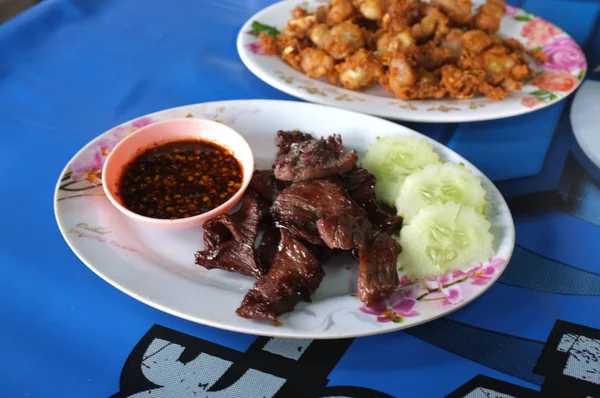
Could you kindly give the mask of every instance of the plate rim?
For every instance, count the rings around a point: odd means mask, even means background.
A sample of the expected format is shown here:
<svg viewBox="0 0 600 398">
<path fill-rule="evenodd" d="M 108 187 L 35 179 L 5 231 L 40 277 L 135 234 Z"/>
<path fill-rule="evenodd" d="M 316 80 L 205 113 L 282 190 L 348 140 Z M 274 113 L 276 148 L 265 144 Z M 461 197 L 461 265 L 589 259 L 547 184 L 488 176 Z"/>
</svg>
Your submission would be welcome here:
<svg viewBox="0 0 600 398">
<path fill-rule="evenodd" d="M 124 294 L 155 309 L 173 316 L 195 323 L 223 330 L 257 336 L 299 339 L 317 339 L 322 340 L 363 337 L 395 332 L 421 325 L 451 314 L 476 300 L 491 288 L 498 280 L 507 268 L 514 252 L 516 233 L 512 213 L 504 197 L 494 183 L 480 170 L 465 158 L 447 146 L 417 131 L 391 121 L 367 114 L 326 105 L 288 100 L 243 99 L 239 100 L 224 100 L 193 103 L 164 109 L 148 113 L 123 122 L 108 129 L 93 138 L 73 155 L 62 169 L 56 183 L 53 198 L 53 209 L 58 228 L 63 238 L 73 253 L 86 267 L 103 280 Z M 251 328 L 246 328 L 210 319 L 201 319 L 168 307 L 142 294 L 137 289 L 133 290 L 119 284 L 117 280 L 112 280 L 82 254 L 67 235 L 67 228 L 61 222 L 58 197 L 62 177 L 76 158 L 84 151 L 102 137 L 118 127 L 132 122 L 138 119 L 174 110 L 203 105 L 224 105 L 233 103 L 264 104 L 286 103 L 287 105 L 296 104 L 302 104 L 308 107 L 317 107 L 334 109 L 343 113 L 351 113 L 361 117 L 372 118 L 401 127 L 428 141 L 432 141 L 441 146 L 451 153 L 467 161 L 472 170 L 476 171 L 486 178 L 497 193 L 497 198 L 507 211 L 507 234 L 510 239 L 510 247 L 504 259 L 506 262 L 501 270 L 496 273 L 488 285 L 465 301 L 453 306 L 450 310 L 408 325 L 396 324 L 398 327 L 387 329 L 374 328 L 366 332 L 356 333 L 318 334 L 323 331 L 296 330 L 294 334 L 277 332 L 281 328 L 273 327 L 271 332 L 261 332 Z"/>
<path fill-rule="evenodd" d="M 474 113 L 466 112 L 470 117 L 461 117 L 465 112 L 432 113 L 432 117 L 428 118 L 419 117 L 410 112 L 397 108 L 393 112 L 372 112 L 355 108 L 345 102 L 334 103 L 326 98 L 299 90 L 278 80 L 277 77 L 264 70 L 257 64 L 251 61 L 252 53 L 245 47 L 244 39 L 250 30 L 252 22 L 259 19 L 263 15 L 294 1 L 303 4 L 298 0 L 281 0 L 261 9 L 246 20 L 240 29 L 236 38 L 236 47 L 238 54 L 244 65 L 252 74 L 268 85 L 283 93 L 304 101 L 362 113 L 377 117 L 407 122 L 440 124 L 445 123 L 457 123 L 476 122 L 505 119 L 536 112 L 556 104 L 560 103 L 575 93 L 583 82 L 589 71 L 589 64 L 582 47 L 577 43 L 586 61 L 586 67 L 581 78 L 573 88 L 558 100 L 542 104 L 533 108 L 528 108 L 524 106 L 513 112 L 497 116 L 487 115 L 478 116 Z M 546 19 L 535 15 L 537 17 L 559 29 L 569 38 L 574 39 L 564 30 Z M 357 93 L 340 87 L 335 87 L 345 93 Z M 298 72 L 282 61 L 282 66 Z M 447 99 L 450 107 L 457 100 Z M 415 100 L 405 100 L 408 105 Z M 389 100 L 399 100 L 394 97 L 389 97 Z M 317 83 L 317 79 L 307 78 Z M 526 11 L 518 7 L 514 7 L 522 11 Z M 313 2 L 319 0 L 307 0 Z"/>
</svg>

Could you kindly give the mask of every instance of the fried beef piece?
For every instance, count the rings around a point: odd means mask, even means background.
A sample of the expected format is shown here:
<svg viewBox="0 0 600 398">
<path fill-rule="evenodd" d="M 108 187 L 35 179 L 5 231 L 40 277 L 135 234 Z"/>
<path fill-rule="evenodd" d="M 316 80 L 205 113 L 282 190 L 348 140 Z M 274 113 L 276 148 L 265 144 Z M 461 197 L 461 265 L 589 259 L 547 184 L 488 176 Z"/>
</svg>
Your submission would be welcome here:
<svg viewBox="0 0 600 398">
<path fill-rule="evenodd" d="M 258 261 L 263 269 L 269 269 L 273 262 L 274 257 L 278 250 L 278 246 L 281 238 L 280 230 L 272 222 L 267 225 L 262 237 L 261 243 L 256 250 L 256 254 Z"/>
<path fill-rule="evenodd" d="M 259 223 L 263 212 L 259 204 L 257 194 L 252 191 L 249 191 L 243 196 L 241 209 L 233 214 L 224 214 L 206 222 L 203 227 L 204 229 L 204 239 L 205 247 L 209 249 L 217 247 L 220 244 L 231 239 L 235 240 L 253 247 L 254 243 L 257 236 Z"/>
<path fill-rule="evenodd" d="M 279 148 L 279 154 L 287 154 L 290 150 L 292 144 L 298 143 L 314 139 L 311 135 L 307 133 L 303 133 L 297 130 L 287 131 L 281 130 L 277 132 L 277 145 Z"/>
<path fill-rule="evenodd" d="M 209 270 L 215 268 L 250 276 L 258 278 L 265 274 L 267 270 L 256 259 L 253 246 L 234 240 L 230 240 L 220 244 L 217 246 L 207 250 L 195 252 L 196 264 L 200 265 Z"/>
<path fill-rule="evenodd" d="M 195 253 L 196 263 L 210 270 L 216 268 L 251 276 L 258 277 L 265 274 L 268 269 L 268 264 L 264 264 L 258 261 L 254 250 L 254 243 L 258 234 L 259 224 L 263 214 L 259 202 L 258 194 L 249 190 L 243 197 L 241 209 L 233 214 L 225 214 L 208 221 L 204 225 L 204 241 L 206 249 Z"/>
<path fill-rule="evenodd" d="M 353 168 L 359 158 L 355 150 L 345 150 L 340 135 L 334 135 L 324 139 L 314 139 L 309 135 L 298 132 L 283 132 L 279 131 L 278 138 L 279 153 L 274 163 L 274 174 L 277 179 L 287 181 L 301 181 L 342 174 Z"/>
<path fill-rule="evenodd" d="M 244 298 L 241 305 L 236 311 L 238 315 L 245 318 L 276 321 L 278 316 L 286 312 L 292 311 L 297 303 L 301 300 L 310 301 L 310 293 L 316 289 L 321 283 L 324 273 L 318 262 L 308 249 L 287 231 L 281 229 L 281 240 L 278 251 L 274 257 L 272 266 L 268 273 L 259 279 L 249 291 Z"/>
<path fill-rule="evenodd" d="M 375 176 L 370 173 L 365 169 L 357 167 L 340 177 L 341 184 L 348 192 L 351 198 L 364 209 L 366 210 L 369 220 L 372 224 L 375 230 L 386 232 L 390 234 L 395 234 L 400 230 L 403 221 L 402 217 L 393 214 L 377 204 L 374 192 L 374 188 L 376 180 Z"/>
<path fill-rule="evenodd" d="M 371 224 L 365 217 L 354 217 L 345 213 L 341 213 L 330 217 L 321 219 L 317 221 L 317 227 L 321 238 L 329 248 L 334 249 L 350 250 L 356 248 L 364 246 L 365 240 L 370 234 Z"/>
<path fill-rule="evenodd" d="M 313 180 L 293 183 L 290 187 L 284 189 L 274 202 L 271 210 L 278 226 L 287 229 L 299 238 L 313 244 L 324 245 L 315 223 L 320 219 L 343 213 L 353 216 L 366 216 L 366 211 L 353 201 L 343 188 L 328 180 Z"/>
<path fill-rule="evenodd" d="M 377 233 L 365 248 L 359 250 L 359 265 L 358 288 L 358 295 L 362 303 L 368 306 L 372 306 L 385 299 L 389 298 L 399 286 L 399 280 L 396 268 L 397 262 L 397 258 L 400 253 L 401 249 L 400 245 L 386 233 Z"/>
<path fill-rule="evenodd" d="M 250 183 L 250 187 L 254 190 L 265 200 L 269 203 L 273 202 L 281 190 L 285 187 L 282 181 L 277 180 L 272 170 L 255 170 Z"/>
</svg>

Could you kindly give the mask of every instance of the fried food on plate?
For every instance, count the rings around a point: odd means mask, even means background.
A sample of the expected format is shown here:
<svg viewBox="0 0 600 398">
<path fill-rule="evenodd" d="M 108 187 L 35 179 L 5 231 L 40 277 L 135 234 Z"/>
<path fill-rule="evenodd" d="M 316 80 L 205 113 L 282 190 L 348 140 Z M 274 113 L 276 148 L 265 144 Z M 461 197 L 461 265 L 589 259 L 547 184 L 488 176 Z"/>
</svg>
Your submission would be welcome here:
<svg viewBox="0 0 600 398">
<path fill-rule="evenodd" d="M 540 50 L 527 50 L 516 39 L 502 39 L 497 33 L 507 5 L 501 0 L 488 0 L 479 7 L 474 7 L 471 0 L 431 0 L 427 3 L 421 0 L 332 0 L 331 5 L 321 6 L 311 13 L 300 7 L 295 8 L 283 32 L 273 37 L 263 33 L 259 38 L 266 54 L 278 54 L 282 60 L 312 78 L 327 78 L 330 83 L 352 90 L 361 90 L 379 84 L 399 99 L 434 99 L 443 98 L 464 99 L 482 95 L 494 100 L 504 99 L 511 92 L 522 89 L 524 81 L 535 77 L 529 62 L 544 62 L 547 56 Z"/>
</svg>

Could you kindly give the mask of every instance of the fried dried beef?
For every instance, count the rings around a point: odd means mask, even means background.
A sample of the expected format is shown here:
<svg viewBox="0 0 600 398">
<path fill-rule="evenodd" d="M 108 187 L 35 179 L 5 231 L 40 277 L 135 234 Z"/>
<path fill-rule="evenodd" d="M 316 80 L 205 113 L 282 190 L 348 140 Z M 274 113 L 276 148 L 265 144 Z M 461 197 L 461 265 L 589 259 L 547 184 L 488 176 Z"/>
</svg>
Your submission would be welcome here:
<svg viewBox="0 0 600 398">
<path fill-rule="evenodd" d="M 273 170 L 255 170 L 250 183 L 250 187 L 253 189 L 270 205 L 284 188 L 288 186 L 289 183 L 276 179 Z"/>
<path fill-rule="evenodd" d="M 262 215 L 258 200 L 257 194 L 252 191 L 247 191 L 242 200 L 242 207 L 235 214 L 225 214 L 208 221 L 204 225 L 204 236 L 205 250 L 195 252 L 195 263 L 208 269 L 216 268 L 255 277 L 259 277 L 267 272 L 268 267 L 258 261 L 254 249 L 254 243 L 258 234 L 259 225 Z"/>
<path fill-rule="evenodd" d="M 321 238 L 329 248 L 334 249 L 350 250 L 364 246 L 366 239 L 368 239 L 371 233 L 371 223 L 364 217 L 357 217 L 344 213 L 339 214 L 318 220 L 316 224 Z"/>
<path fill-rule="evenodd" d="M 367 306 L 371 306 L 376 304 L 380 301 L 389 298 L 399 286 L 399 280 L 397 270 L 397 258 L 401 251 L 400 245 L 388 234 L 384 232 L 380 232 L 375 235 L 366 245 L 365 249 L 359 249 L 359 262 L 358 293 L 359 299 Z"/>
<path fill-rule="evenodd" d="M 258 233 L 259 224 L 262 214 L 257 195 L 253 191 L 248 191 L 242 199 L 242 205 L 239 211 L 233 214 L 224 214 L 206 222 L 203 227 L 204 229 L 204 243 L 207 248 L 213 248 L 217 246 L 221 243 L 232 239 L 253 246 Z"/>
<path fill-rule="evenodd" d="M 279 131 L 278 136 L 279 151 L 274 163 L 274 174 L 277 179 L 287 181 L 303 181 L 322 178 L 335 175 L 340 175 L 352 169 L 358 160 L 358 156 L 355 150 L 345 150 L 340 135 L 334 135 L 324 139 L 317 139 L 307 134 L 296 132 L 287 132 Z"/>
<path fill-rule="evenodd" d="M 195 253 L 196 260 L 196 264 L 200 265 L 207 269 L 220 269 L 258 278 L 265 274 L 267 270 L 257 260 L 252 246 L 235 240 L 230 240 L 220 244 L 217 246 L 203 251 L 199 251 Z"/>
<path fill-rule="evenodd" d="M 351 198 L 367 212 L 369 221 L 371 222 L 375 230 L 380 230 L 391 234 L 395 234 L 400 230 L 403 221 L 402 217 L 394 215 L 376 202 L 374 188 L 376 180 L 375 176 L 362 168 L 357 167 L 340 177 L 340 183 L 348 192 Z"/>
<path fill-rule="evenodd" d="M 344 189 L 329 180 L 312 180 L 292 183 L 294 184 L 282 191 L 273 204 L 271 211 L 278 225 L 290 231 L 296 236 L 310 243 L 324 245 L 315 223 L 320 219 L 343 213 L 353 216 L 366 216 L 366 212 L 351 199 Z"/>
<path fill-rule="evenodd" d="M 240 316 L 246 318 L 276 321 L 278 316 L 293 309 L 300 300 L 309 301 L 311 292 L 319 286 L 325 273 L 319 263 L 307 248 L 287 231 L 282 228 L 279 248 L 273 259 L 273 263 L 268 273 L 260 278 L 248 292 L 244 298 L 241 305 L 235 312 Z"/>
</svg>

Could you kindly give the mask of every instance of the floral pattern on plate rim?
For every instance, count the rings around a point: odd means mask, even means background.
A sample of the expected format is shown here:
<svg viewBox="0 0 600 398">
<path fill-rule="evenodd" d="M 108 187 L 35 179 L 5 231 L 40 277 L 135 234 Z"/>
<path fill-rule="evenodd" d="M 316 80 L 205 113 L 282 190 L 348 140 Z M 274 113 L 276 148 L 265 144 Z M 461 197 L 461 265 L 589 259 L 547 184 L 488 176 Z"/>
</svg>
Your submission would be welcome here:
<svg viewBox="0 0 600 398">
<path fill-rule="evenodd" d="M 419 317 L 425 308 L 434 309 L 433 307 L 452 307 L 460 304 L 472 297 L 480 291 L 478 287 L 486 285 L 493 280 L 495 275 L 503 269 L 506 260 L 499 258 L 493 258 L 488 262 L 464 271 L 457 270 L 436 278 L 428 278 L 416 281 L 411 281 L 404 274 L 400 281 L 400 289 L 390 298 L 374 306 L 368 307 L 360 307 L 359 311 L 376 317 L 377 322 L 387 322 L 402 323 L 406 317 Z"/>
<path fill-rule="evenodd" d="M 92 143 L 77 156 L 73 160 L 63 175 L 57 191 L 64 194 L 57 198 L 57 201 L 87 196 L 104 196 L 102 188 L 102 170 L 107 157 L 117 144 L 128 135 L 141 128 L 161 120 L 150 116 L 145 116 L 128 123 L 122 124 Z M 198 117 L 213 120 L 230 126 L 234 125 L 239 117 L 244 114 L 259 112 L 258 108 L 243 109 L 228 115 L 226 107 L 217 107 L 213 113 L 202 113 Z M 195 117 L 190 114 L 185 117 Z"/>
<path fill-rule="evenodd" d="M 549 58 L 546 63 L 534 65 L 541 70 L 530 84 L 541 89 L 530 92 L 521 98 L 521 104 L 529 109 L 544 103 L 550 103 L 563 97 L 571 91 L 585 76 L 587 65 L 585 56 L 577 43 L 559 28 L 544 19 L 507 4 L 505 18 L 511 19 L 521 25 L 518 39 L 528 48 L 532 50 L 543 50 Z M 280 71 L 276 71 L 281 80 L 289 84 L 300 83 L 295 86 L 311 94 L 327 97 L 326 93 L 314 87 L 310 87 L 309 80 L 295 78 Z M 258 40 L 246 46 L 250 52 L 262 56 L 267 56 L 262 45 Z M 336 101 L 364 101 L 364 99 L 341 93 L 333 88 Z M 482 97 L 471 100 L 466 109 L 475 110 L 486 105 L 489 101 Z M 394 99 L 389 104 L 396 104 L 402 109 L 412 111 L 420 110 L 414 105 L 408 105 L 410 101 L 405 101 Z M 449 112 L 462 110 L 462 108 L 442 106 L 435 107 L 426 107 L 427 111 Z M 304 2 L 305 9 L 308 3 Z"/>
</svg>

